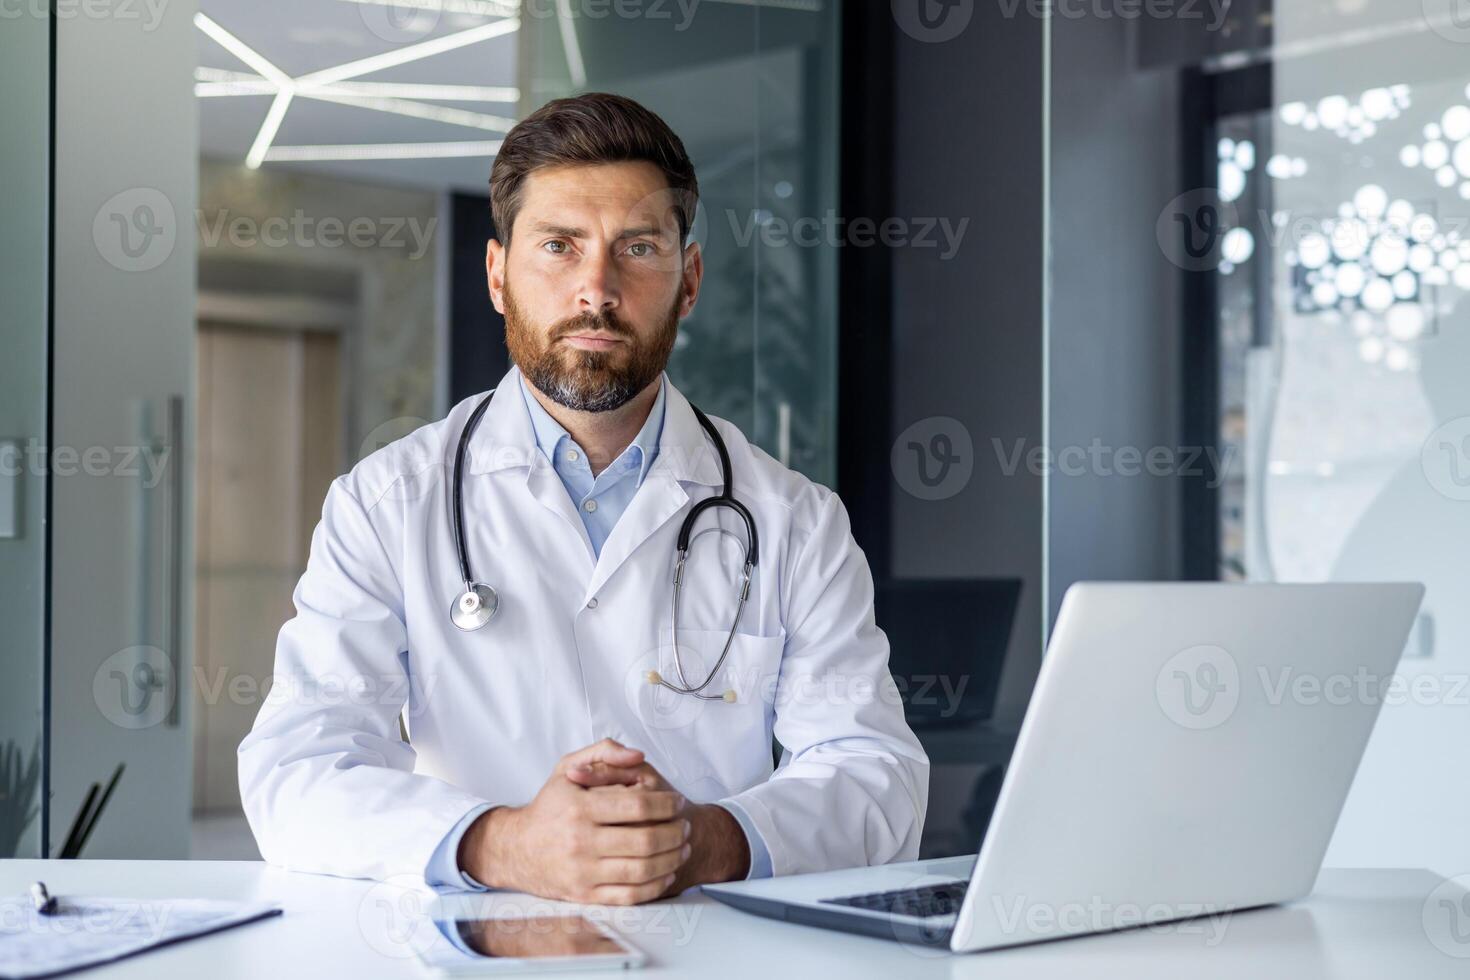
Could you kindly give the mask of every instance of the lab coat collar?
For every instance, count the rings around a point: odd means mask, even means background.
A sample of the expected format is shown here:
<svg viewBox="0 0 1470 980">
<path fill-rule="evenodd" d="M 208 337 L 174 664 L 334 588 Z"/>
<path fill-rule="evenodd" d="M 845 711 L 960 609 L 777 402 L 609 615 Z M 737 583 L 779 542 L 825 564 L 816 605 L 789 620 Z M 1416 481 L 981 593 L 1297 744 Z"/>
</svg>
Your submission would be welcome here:
<svg viewBox="0 0 1470 980">
<path fill-rule="evenodd" d="M 522 374 L 513 364 L 496 387 L 491 403 L 471 440 L 467 470 L 470 474 L 482 474 L 517 468 L 534 469 L 551 467 L 539 448 L 530 415 L 525 406 L 519 387 Z M 663 472 L 680 481 L 714 487 L 720 485 L 722 478 L 717 451 L 700 425 L 687 398 L 664 376 L 665 415 L 658 443 L 658 454 L 646 475 Z"/>
<path fill-rule="evenodd" d="M 626 465 L 622 458 L 635 449 L 638 465 L 635 486 L 641 485 L 658 454 L 658 440 L 662 430 L 665 402 L 666 377 L 660 373 L 658 392 L 647 418 L 631 444 L 610 466 Z M 522 374 L 519 386 L 533 425 L 533 432 L 543 453 L 555 464 L 555 455 L 559 450 L 563 439 L 575 444 L 567 430 L 539 403 L 531 392 L 529 384 Z"/>
</svg>

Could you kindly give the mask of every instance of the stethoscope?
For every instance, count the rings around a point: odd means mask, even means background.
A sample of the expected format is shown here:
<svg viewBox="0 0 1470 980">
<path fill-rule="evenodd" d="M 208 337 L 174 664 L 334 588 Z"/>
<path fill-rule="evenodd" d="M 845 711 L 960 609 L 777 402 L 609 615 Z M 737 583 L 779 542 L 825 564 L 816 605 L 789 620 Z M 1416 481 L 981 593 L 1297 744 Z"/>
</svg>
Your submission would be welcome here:
<svg viewBox="0 0 1470 980">
<path fill-rule="evenodd" d="M 759 539 L 754 519 L 747 508 L 733 497 L 732 469 L 727 447 L 714 425 L 700 409 L 690 404 L 700 424 L 711 439 L 719 455 L 723 481 L 719 494 L 697 501 L 683 520 L 677 537 L 671 615 L 674 666 L 679 683 L 670 682 L 654 669 L 645 676 L 649 683 L 704 700 L 735 702 L 736 696 L 732 689 L 716 695 L 702 693 L 714 680 L 727 658 L 750 591 L 753 570 L 758 562 Z M 695 522 L 704 511 L 725 506 L 735 512 L 745 524 L 746 536 L 738 605 L 721 654 L 702 683 L 691 686 L 684 675 L 678 641 L 678 617 L 684 569 L 689 554 Z M 470 439 L 488 408 L 495 392 L 493 388 L 471 413 L 461 433 L 454 460 L 451 521 L 454 541 L 464 591 L 454 600 L 450 612 L 451 622 L 462 631 L 476 631 L 492 621 L 499 608 L 499 594 L 490 586 L 475 579 L 470 566 L 464 528 L 463 467 Z M 735 537 L 733 533 L 718 526 L 699 533 L 715 531 Z"/>
</svg>

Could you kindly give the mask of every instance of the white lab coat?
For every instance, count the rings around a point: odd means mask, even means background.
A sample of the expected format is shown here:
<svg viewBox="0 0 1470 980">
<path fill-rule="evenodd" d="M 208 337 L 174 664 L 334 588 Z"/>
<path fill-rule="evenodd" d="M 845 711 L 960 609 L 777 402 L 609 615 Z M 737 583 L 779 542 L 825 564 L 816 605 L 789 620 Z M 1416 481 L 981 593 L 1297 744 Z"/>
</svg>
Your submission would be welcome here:
<svg viewBox="0 0 1470 980">
<path fill-rule="evenodd" d="M 331 485 L 294 600 L 298 614 L 280 629 L 272 689 L 237 754 L 243 806 L 265 860 L 292 869 L 362 877 L 422 875 L 436 846 L 468 810 L 482 803 L 521 805 L 534 797 L 560 756 L 608 736 L 638 749 L 693 802 L 738 801 L 763 837 L 776 875 L 916 858 L 927 801 L 928 760 L 904 719 L 888 670 L 888 641 L 874 622 L 872 577 L 837 495 L 777 463 L 726 421 L 714 419 L 731 455 L 736 495 L 757 521 L 761 547 L 752 587 L 725 669 L 709 691 L 736 690 L 737 703 L 696 701 L 646 683 L 650 669 L 675 678 L 669 630 L 676 534 L 693 501 L 718 492 L 719 460 L 684 396 L 669 383 L 659 453 L 597 558 L 566 490 L 540 450 L 512 367 L 471 441 L 464 486 L 467 541 L 473 573 L 500 593 L 499 614 L 479 632 L 462 633 L 449 622 L 450 605 L 463 590 L 449 527 L 453 453 L 466 418 L 481 396 L 459 403 L 446 417 L 373 454 Z M 736 604 L 740 546 L 724 534 L 697 537 L 686 571 L 679 635 L 686 677 L 697 685 L 722 647 Z M 724 507 L 717 523 L 743 538 L 743 524 Z M 772 733 L 786 751 L 773 774 Z M 698 527 L 717 524 L 707 510 Z M 400 714 L 411 741 L 399 738 Z"/>
</svg>

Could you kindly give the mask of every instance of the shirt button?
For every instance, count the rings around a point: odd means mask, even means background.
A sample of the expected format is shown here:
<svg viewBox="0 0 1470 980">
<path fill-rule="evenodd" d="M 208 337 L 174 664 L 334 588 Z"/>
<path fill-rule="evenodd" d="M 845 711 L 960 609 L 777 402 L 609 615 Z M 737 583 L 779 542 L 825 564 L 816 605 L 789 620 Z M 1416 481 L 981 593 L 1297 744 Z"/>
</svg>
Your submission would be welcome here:
<svg viewBox="0 0 1470 980">
<path fill-rule="evenodd" d="M 592 609 L 596 609 L 598 605 L 598 600 L 595 596 L 586 602 L 586 608 L 590 610 Z"/>
<path fill-rule="evenodd" d="M 576 461 L 579 457 L 578 451 L 573 450 L 566 451 L 565 458 L 569 461 Z"/>
<path fill-rule="evenodd" d="M 596 511 L 597 507 L 597 503 L 595 499 L 587 499 L 582 505 L 584 510 L 590 513 Z"/>
</svg>

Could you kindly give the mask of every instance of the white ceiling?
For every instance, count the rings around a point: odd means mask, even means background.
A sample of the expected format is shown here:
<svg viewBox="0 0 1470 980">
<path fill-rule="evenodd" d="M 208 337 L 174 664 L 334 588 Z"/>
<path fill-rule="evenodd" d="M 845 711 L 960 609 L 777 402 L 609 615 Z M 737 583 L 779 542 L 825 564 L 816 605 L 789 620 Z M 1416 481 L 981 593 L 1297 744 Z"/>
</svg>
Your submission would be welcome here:
<svg viewBox="0 0 1470 980">
<path fill-rule="evenodd" d="M 517 34 L 514 4 L 493 0 L 448 0 L 416 10 L 390 6 L 380 0 L 200 0 L 198 92 L 241 91 L 199 98 L 201 154 L 209 157 L 245 163 L 255 145 L 265 152 L 261 166 L 434 188 L 450 188 L 486 193 L 493 148 L 515 116 Z M 282 154 L 392 143 L 407 159 L 284 160 Z M 376 60 L 351 70 L 349 79 L 300 81 L 305 77 L 371 58 Z M 471 92 L 397 88 L 404 84 L 473 87 Z M 398 64 L 391 62 L 467 40 L 464 44 Z M 285 109 L 273 134 L 269 123 L 273 104 Z M 467 150 L 476 155 L 435 158 L 427 154 Z M 284 87 L 295 92 L 288 100 L 277 95 Z M 356 157 L 372 151 L 345 150 Z"/>
</svg>

